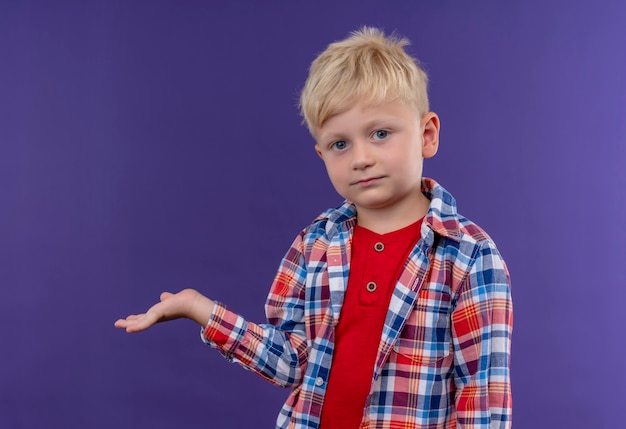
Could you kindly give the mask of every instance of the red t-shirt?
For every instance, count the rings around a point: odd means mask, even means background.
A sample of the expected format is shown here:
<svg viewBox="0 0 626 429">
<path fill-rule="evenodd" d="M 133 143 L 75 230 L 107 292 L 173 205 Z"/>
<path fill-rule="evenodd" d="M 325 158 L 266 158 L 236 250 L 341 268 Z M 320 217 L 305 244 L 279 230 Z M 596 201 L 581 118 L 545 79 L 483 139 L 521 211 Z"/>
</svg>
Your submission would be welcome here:
<svg viewBox="0 0 626 429">
<path fill-rule="evenodd" d="M 385 234 L 378 234 L 356 225 L 352 241 L 352 250 L 348 283 L 339 321 L 335 331 L 335 349 L 321 417 L 321 429 L 357 429 L 362 419 L 365 402 L 370 391 L 375 361 L 391 296 L 401 270 L 410 252 L 420 238 L 421 219 L 402 229 Z"/>
</svg>

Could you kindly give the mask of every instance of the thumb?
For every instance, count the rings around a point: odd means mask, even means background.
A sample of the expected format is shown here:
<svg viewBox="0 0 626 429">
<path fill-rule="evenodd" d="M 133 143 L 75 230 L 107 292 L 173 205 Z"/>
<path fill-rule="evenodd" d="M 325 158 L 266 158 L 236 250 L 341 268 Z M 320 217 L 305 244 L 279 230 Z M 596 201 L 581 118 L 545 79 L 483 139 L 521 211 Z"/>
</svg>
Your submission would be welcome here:
<svg viewBox="0 0 626 429">
<path fill-rule="evenodd" d="M 162 292 L 160 296 L 160 301 L 162 301 L 166 300 L 172 296 L 175 295 L 169 292 Z"/>
</svg>

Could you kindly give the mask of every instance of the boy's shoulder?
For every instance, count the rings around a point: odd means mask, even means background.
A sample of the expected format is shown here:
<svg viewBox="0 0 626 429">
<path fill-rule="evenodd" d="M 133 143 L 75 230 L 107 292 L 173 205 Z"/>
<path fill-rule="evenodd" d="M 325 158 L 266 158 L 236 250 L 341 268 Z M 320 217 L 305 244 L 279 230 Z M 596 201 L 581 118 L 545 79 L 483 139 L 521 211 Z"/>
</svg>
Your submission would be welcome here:
<svg viewBox="0 0 626 429">
<path fill-rule="evenodd" d="M 430 199 L 430 206 L 425 220 L 432 230 L 441 235 L 456 241 L 471 241 L 477 244 L 485 242 L 493 242 L 491 238 L 485 230 L 469 219 L 458 212 L 456 202 L 453 196 L 442 186 L 434 180 L 429 178 L 424 178 L 422 182 L 422 192 Z"/>
<path fill-rule="evenodd" d="M 459 214 L 459 223 L 461 231 L 464 237 L 468 238 L 469 236 L 473 240 L 480 244 L 484 242 L 493 243 L 493 241 L 489 234 L 477 224 L 465 217 Z"/>
<path fill-rule="evenodd" d="M 457 212 L 456 202 L 450 193 L 432 179 L 425 179 L 424 183 L 426 190 L 425 194 L 431 198 L 431 205 L 425 221 L 430 223 L 430 228 L 433 236 L 446 237 L 444 242 L 439 242 L 441 246 L 438 251 L 439 256 L 449 262 L 449 269 L 458 271 L 448 278 L 454 283 L 453 279 L 463 279 L 472 269 L 497 268 L 508 276 L 508 270 L 494 242 L 487 232 L 475 223 Z M 453 290 L 458 290 L 460 283 L 450 285 Z M 501 279 L 504 283 L 506 280 L 503 276 Z M 479 260 L 483 261 L 479 264 L 475 263 Z"/>
</svg>

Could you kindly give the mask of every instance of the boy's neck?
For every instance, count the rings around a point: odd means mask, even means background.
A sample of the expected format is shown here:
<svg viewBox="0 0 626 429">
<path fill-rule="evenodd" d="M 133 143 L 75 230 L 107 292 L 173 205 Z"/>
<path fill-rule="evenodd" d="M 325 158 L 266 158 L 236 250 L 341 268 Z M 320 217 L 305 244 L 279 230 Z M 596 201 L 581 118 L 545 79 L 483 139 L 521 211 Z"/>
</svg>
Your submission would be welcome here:
<svg viewBox="0 0 626 429">
<path fill-rule="evenodd" d="M 407 201 L 403 204 L 398 204 L 383 208 L 365 208 L 357 206 L 357 224 L 362 227 L 379 234 L 385 234 L 391 232 L 396 231 L 414 223 L 426 215 L 430 204 L 430 200 L 420 192 L 418 197 L 413 200 Z"/>
</svg>

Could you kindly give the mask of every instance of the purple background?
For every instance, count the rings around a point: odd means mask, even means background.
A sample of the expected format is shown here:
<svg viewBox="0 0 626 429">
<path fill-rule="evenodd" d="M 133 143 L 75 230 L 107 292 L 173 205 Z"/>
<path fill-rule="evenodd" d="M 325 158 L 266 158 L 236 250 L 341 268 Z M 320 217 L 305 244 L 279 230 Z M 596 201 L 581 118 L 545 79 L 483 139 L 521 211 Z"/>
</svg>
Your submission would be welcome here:
<svg viewBox="0 0 626 429">
<path fill-rule="evenodd" d="M 294 105 L 312 59 L 331 42 L 366 23 L 397 31 L 412 40 L 411 53 L 420 58 L 430 75 L 432 107 L 442 119 L 441 152 L 425 164 L 425 174 L 434 177 L 456 196 L 461 212 L 481 225 L 495 238 L 512 272 L 515 313 L 513 377 L 515 428 L 606 428 L 620 426 L 625 395 L 623 312 L 626 244 L 626 173 L 626 4 L 618 0 L 597 2 L 401 1 L 250 1 L 0 2 L 0 413 L 0 428 L 270 428 L 287 393 L 232 365 L 201 343 L 198 328 L 190 321 L 176 321 L 132 337 L 112 328 L 116 318 L 147 309 L 162 291 L 194 287 L 254 320 L 263 322 L 263 303 L 277 265 L 294 236 L 323 209 L 339 203 Z"/>
</svg>

